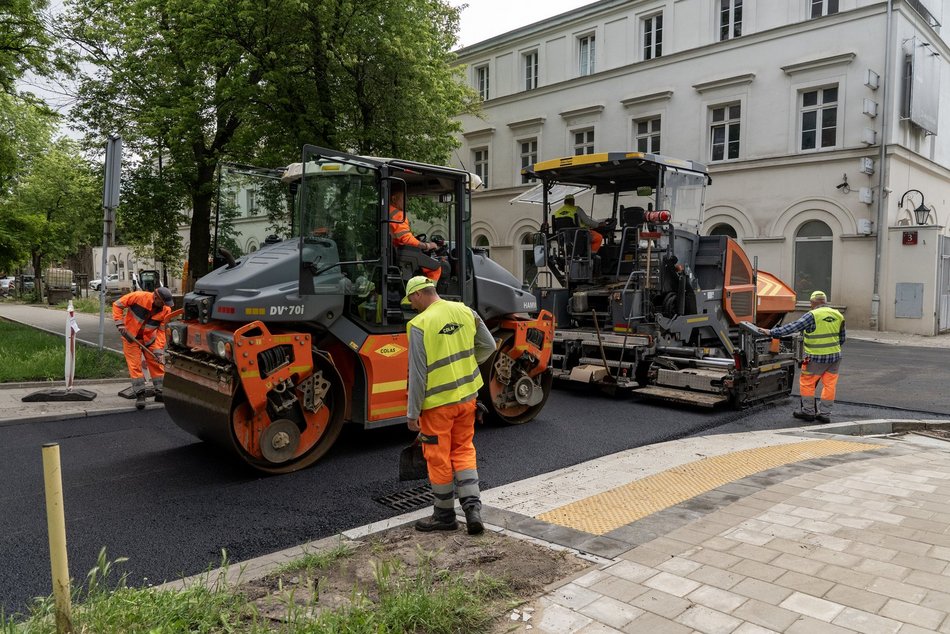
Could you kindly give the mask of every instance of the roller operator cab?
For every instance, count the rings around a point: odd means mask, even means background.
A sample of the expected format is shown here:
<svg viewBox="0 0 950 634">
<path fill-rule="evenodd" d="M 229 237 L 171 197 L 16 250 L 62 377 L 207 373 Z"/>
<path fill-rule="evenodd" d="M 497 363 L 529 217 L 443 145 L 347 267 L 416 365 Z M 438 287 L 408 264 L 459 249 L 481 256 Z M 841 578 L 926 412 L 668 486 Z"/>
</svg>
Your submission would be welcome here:
<svg viewBox="0 0 950 634">
<path fill-rule="evenodd" d="M 551 364 L 555 378 L 629 389 L 654 398 L 706 406 L 728 402 L 736 406 L 789 395 L 800 350 L 799 340 L 769 341 L 748 325 L 775 326 L 795 307 L 795 292 L 773 275 L 756 269 L 737 242 L 726 235 L 701 235 L 705 189 L 711 180 L 702 164 L 648 153 L 613 152 L 553 159 L 526 168 L 522 173 L 541 182 L 513 201 L 541 205 L 542 229 L 534 238 L 534 259 L 539 271 L 532 286 L 542 308 L 554 313 L 557 325 Z M 593 229 L 559 211 L 569 194 L 598 226 Z"/>
<path fill-rule="evenodd" d="M 272 173 L 267 189 L 287 188 L 273 196 L 293 208 L 292 239 L 269 238 L 259 250 L 228 262 L 197 281 L 194 291 L 184 297 L 182 320 L 170 324 L 164 396 L 167 411 L 176 424 L 200 438 L 216 442 L 258 470 L 274 473 L 291 472 L 313 463 L 328 451 L 347 422 L 370 428 L 406 423 L 408 356 L 407 322 L 415 313 L 401 302 L 407 280 L 424 269 L 442 271 L 436 287 L 442 298 L 463 302 L 477 310 L 499 342 L 495 354 L 480 367 L 485 383 L 480 398 L 495 419 L 512 424 L 529 422 L 540 412 L 553 381 L 548 366 L 554 329 L 552 315 L 538 309 L 536 298 L 482 252 L 470 250 L 470 190 L 479 185 L 478 177 L 463 171 L 407 161 L 356 156 L 307 145 L 301 162 Z M 407 201 L 406 215 L 418 239 L 439 245 L 435 252 L 425 253 L 418 248 L 394 246 L 389 202 L 400 197 Z"/>
</svg>

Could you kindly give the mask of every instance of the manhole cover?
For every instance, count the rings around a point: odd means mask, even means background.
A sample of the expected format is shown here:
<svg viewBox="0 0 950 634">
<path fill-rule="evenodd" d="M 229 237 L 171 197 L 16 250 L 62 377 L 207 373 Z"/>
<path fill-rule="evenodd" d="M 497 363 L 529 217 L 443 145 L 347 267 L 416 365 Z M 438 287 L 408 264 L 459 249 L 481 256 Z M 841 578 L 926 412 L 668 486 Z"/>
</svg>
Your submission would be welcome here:
<svg viewBox="0 0 950 634">
<path fill-rule="evenodd" d="M 406 512 L 418 509 L 432 504 L 433 498 L 431 488 L 429 484 L 425 484 L 407 490 L 376 498 L 374 500 L 388 507 L 401 512 Z"/>
<path fill-rule="evenodd" d="M 422 485 L 380 497 L 372 498 L 377 502 L 395 510 L 402 512 L 408 512 L 428 506 L 432 505 L 433 501 L 433 496 L 430 485 L 427 483 Z M 488 484 L 484 481 L 480 481 L 480 489 L 485 490 L 489 488 Z"/>
</svg>

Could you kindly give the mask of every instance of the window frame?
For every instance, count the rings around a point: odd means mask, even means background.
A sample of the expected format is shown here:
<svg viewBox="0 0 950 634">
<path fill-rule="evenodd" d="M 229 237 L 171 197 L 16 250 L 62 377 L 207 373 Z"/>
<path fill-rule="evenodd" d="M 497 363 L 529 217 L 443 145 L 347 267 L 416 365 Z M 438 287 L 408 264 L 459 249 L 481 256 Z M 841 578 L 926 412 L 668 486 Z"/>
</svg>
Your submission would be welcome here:
<svg viewBox="0 0 950 634">
<path fill-rule="evenodd" d="M 534 135 L 516 139 L 515 142 L 517 172 L 515 181 L 517 185 L 524 185 L 536 182 L 536 180 L 521 174 L 521 170 L 529 165 L 532 165 L 538 162 L 540 143 L 540 139 L 538 135 Z M 524 151 L 524 145 L 534 143 L 533 153 L 529 151 L 526 155 Z M 526 165 L 524 160 L 526 156 L 532 156 L 533 154 L 534 159 Z"/>
<path fill-rule="evenodd" d="M 569 140 L 572 156 L 578 156 L 594 154 L 596 150 L 596 126 L 590 125 L 588 126 L 580 126 L 569 130 Z M 584 134 L 585 136 L 582 143 L 577 143 L 576 138 L 577 134 Z M 589 151 L 579 152 L 576 150 L 579 148 L 589 149 Z"/>
<path fill-rule="evenodd" d="M 719 42 L 735 39 L 742 36 L 742 30 L 744 14 L 744 9 L 743 0 L 719 0 L 719 8 L 716 28 Z M 735 19 L 738 8 L 739 20 Z M 726 21 L 725 25 L 723 22 L 724 18 Z M 725 35 L 722 29 L 726 30 Z"/>
<path fill-rule="evenodd" d="M 840 12 L 840 0 L 806 0 L 806 11 L 807 19 L 815 19 L 830 15 L 834 15 Z M 816 7 L 819 9 L 816 16 Z"/>
<path fill-rule="evenodd" d="M 474 79 L 473 77 L 473 85 L 481 100 L 486 101 L 490 99 L 490 74 L 490 65 L 488 62 L 473 66 Z"/>
<path fill-rule="evenodd" d="M 841 136 L 839 132 L 839 117 L 842 105 L 840 83 L 836 82 L 798 89 L 796 97 L 797 113 L 797 150 L 802 153 L 808 153 L 833 150 L 841 146 Z M 835 111 L 834 124 L 833 128 L 835 137 L 833 145 L 823 145 L 823 133 L 826 128 L 823 124 L 825 110 L 830 110 L 832 107 Z M 804 143 L 805 127 L 805 114 L 815 112 L 814 143 L 813 147 L 806 148 Z M 825 91 L 832 88 L 836 89 L 835 102 L 824 103 Z M 817 102 L 809 106 L 805 106 L 805 94 L 817 93 Z"/>
<path fill-rule="evenodd" d="M 534 49 L 523 52 L 521 55 L 523 76 L 522 77 L 524 81 L 523 86 L 525 91 L 535 90 L 539 85 L 539 78 L 540 60 L 539 49 Z"/>
<path fill-rule="evenodd" d="M 708 141 L 708 154 L 710 163 L 719 163 L 738 160 L 742 160 L 742 113 L 745 109 L 742 99 L 707 105 L 707 114 L 706 137 Z M 715 147 L 720 144 L 715 143 L 715 130 L 718 126 L 725 129 L 723 144 L 723 158 L 715 159 Z M 731 142 L 730 133 L 733 126 L 738 127 L 737 152 L 735 157 L 729 157 L 728 149 Z M 714 119 L 716 109 L 724 109 L 724 119 L 720 122 Z M 739 113 L 736 119 L 731 118 L 731 107 L 739 107 Z"/>
<path fill-rule="evenodd" d="M 575 38 L 577 49 L 577 70 L 578 76 L 588 76 L 596 73 L 596 32 L 589 31 L 578 35 Z M 585 43 L 587 47 L 586 56 L 585 55 Z M 587 65 L 585 70 L 585 61 Z"/>
<path fill-rule="evenodd" d="M 796 302 L 808 302 L 811 290 L 822 290 L 826 292 L 830 302 L 833 292 L 832 288 L 834 276 L 834 247 L 835 237 L 834 232 L 827 221 L 817 218 L 809 218 L 802 221 L 795 229 L 793 240 L 793 268 L 792 272 L 793 290 L 796 294 Z M 799 244 L 827 243 L 828 247 L 827 260 L 827 270 L 828 288 L 817 287 L 804 289 L 799 292 L 799 269 L 798 265 L 799 255 Z M 800 236 L 802 229 L 807 225 L 814 222 L 822 224 L 828 231 L 828 235 L 814 236 Z M 806 254 L 806 259 L 814 260 L 814 254 Z"/>
<path fill-rule="evenodd" d="M 246 194 L 246 205 L 247 209 L 246 214 L 249 217 L 258 215 L 258 211 L 260 206 L 258 200 L 258 191 L 252 187 L 245 190 Z"/>
<path fill-rule="evenodd" d="M 663 118 L 661 114 L 654 114 L 645 116 L 632 118 L 631 130 L 632 138 L 632 145 L 637 152 L 643 152 L 657 154 L 661 154 L 662 142 L 662 120 Z M 650 124 L 654 122 L 659 122 L 659 128 L 654 130 L 652 125 L 646 134 L 639 133 L 639 125 L 643 123 Z M 646 140 L 648 148 L 644 150 L 640 149 L 640 140 Z M 655 137 L 657 148 L 653 149 L 651 141 Z"/>
<path fill-rule="evenodd" d="M 520 276 L 523 285 L 528 285 L 535 281 L 538 275 L 539 271 L 538 267 L 534 264 L 534 236 L 537 231 L 529 231 L 521 234 L 516 246 L 520 255 L 519 260 Z M 527 269 L 533 269 L 534 274 L 531 280 L 526 280 Z M 530 263 L 530 267 L 525 265 Z"/>
<path fill-rule="evenodd" d="M 640 52 L 642 60 L 645 61 L 662 57 L 664 23 L 663 16 L 664 12 L 662 10 L 651 13 L 641 16 L 639 21 L 640 27 Z M 647 36 L 650 35 L 650 43 L 647 45 Z M 658 32 L 659 38 L 656 37 Z"/>
<path fill-rule="evenodd" d="M 482 181 L 482 185 L 483 189 L 489 189 L 491 185 L 490 176 L 490 150 L 488 145 L 481 145 L 476 147 L 471 148 L 473 171 Z M 483 153 L 483 157 L 478 156 Z"/>
</svg>

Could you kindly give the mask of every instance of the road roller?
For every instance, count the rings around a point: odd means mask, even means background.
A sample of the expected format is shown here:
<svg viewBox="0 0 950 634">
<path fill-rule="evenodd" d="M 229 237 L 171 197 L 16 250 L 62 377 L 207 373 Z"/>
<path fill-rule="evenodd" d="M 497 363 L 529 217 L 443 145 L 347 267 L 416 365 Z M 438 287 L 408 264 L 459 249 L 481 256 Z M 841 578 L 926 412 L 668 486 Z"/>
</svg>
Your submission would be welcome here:
<svg viewBox="0 0 950 634">
<path fill-rule="evenodd" d="M 406 423 L 408 356 L 407 322 L 416 314 L 402 302 L 406 281 L 419 272 L 440 270 L 437 289 L 441 297 L 467 304 L 478 312 L 497 340 L 496 352 L 480 368 L 485 383 L 478 397 L 489 417 L 504 424 L 524 424 L 534 419 L 542 409 L 553 385 L 549 364 L 555 327 L 552 313 L 539 309 L 536 297 L 483 250 L 471 248 L 471 193 L 480 183 L 478 176 L 462 170 L 404 160 L 362 156 L 306 145 L 301 161 L 275 173 L 294 212 L 290 238 L 266 240 L 260 249 L 238 258 L 225 254 L 222 264 L 197 281 L 183 299 L 181 319 L 168 324 L 164 405 L 173 422 L 196 437 L 218 444 L 253 469 L 272 474 L 288 473 L 312 465 L 329 451 L 347 422 L 369 429 Z M 439 246 L 434 251 L 394 246 L 389 200 L 395 196 L 406 201 L 405 212 L 418 239 Z"/>
</svg>

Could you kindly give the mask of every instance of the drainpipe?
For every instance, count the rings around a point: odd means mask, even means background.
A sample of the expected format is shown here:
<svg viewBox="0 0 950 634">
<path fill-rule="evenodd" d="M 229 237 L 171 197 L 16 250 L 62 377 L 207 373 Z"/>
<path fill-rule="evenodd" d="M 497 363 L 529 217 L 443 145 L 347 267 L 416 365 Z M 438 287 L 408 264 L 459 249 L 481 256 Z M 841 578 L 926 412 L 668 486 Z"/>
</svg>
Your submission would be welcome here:
<svg viewBox="0 0 950 634">
<path fill-rule="evenodd" d="M 885 203 L 885 188 L 887 181 L 887 168 L 886 155 L 889 112 L 889 91 L 891 60 L 893 56 L 892 43 L 893 0 L 887 0 L 886 18 L 885 55 L 885 62 L 882 92 L 882 111 L 881 134 L 879 164 L 879 177 L 874 271 L 873 290 L 869 325 L 871 330 L 880 330 L 880 295 L 881 261 L 884 248 L 887 225 L 887 211 Z"/>
</svg>

